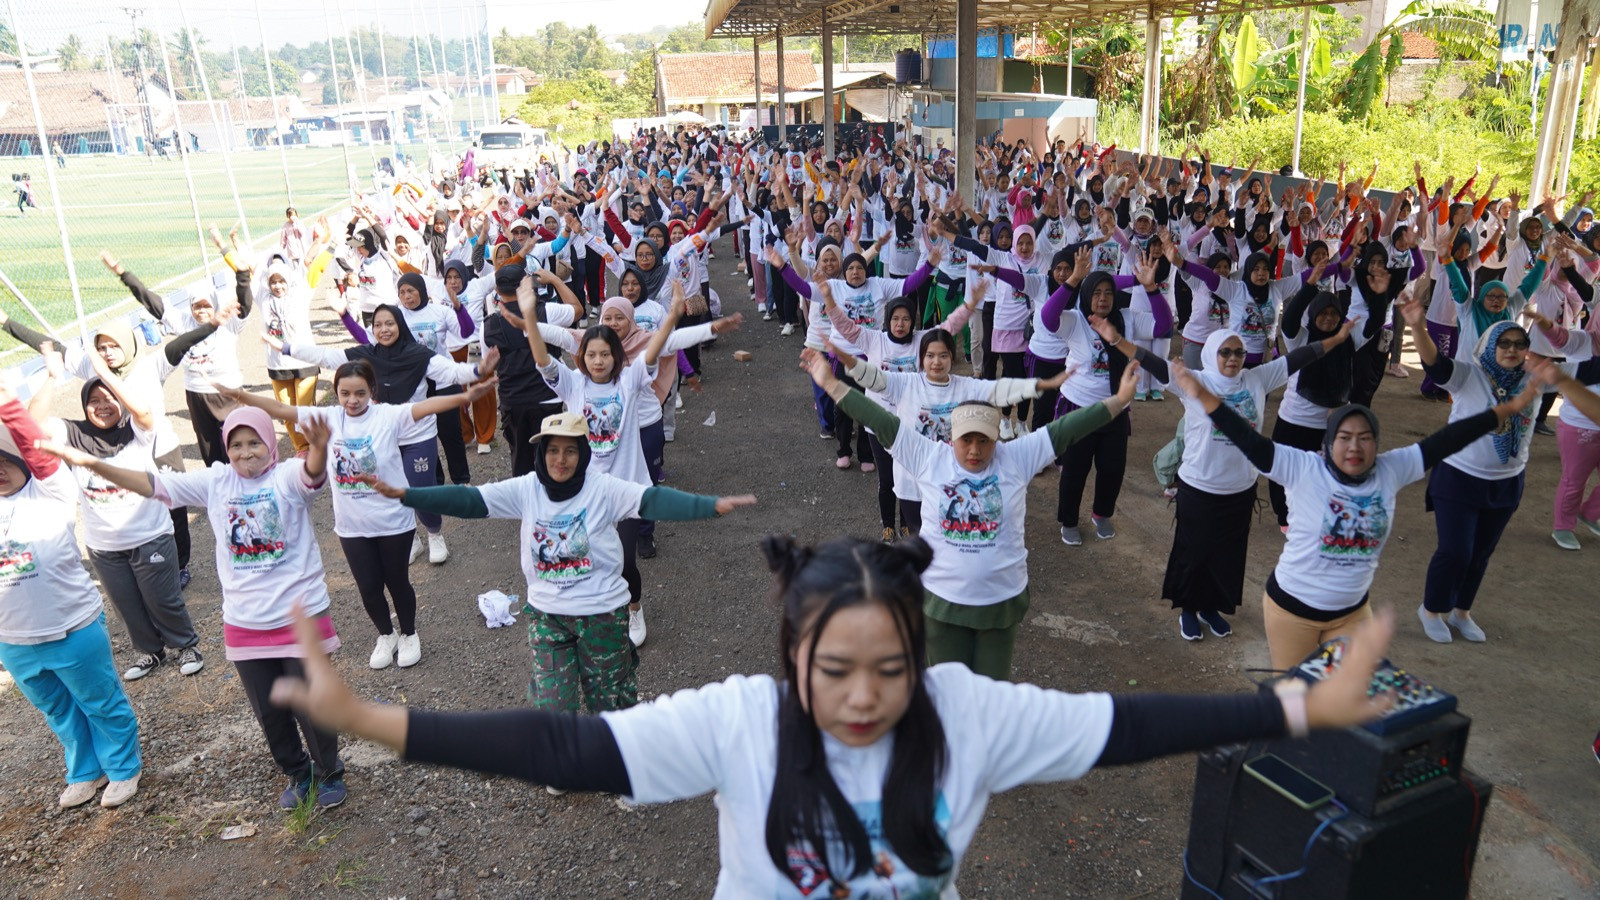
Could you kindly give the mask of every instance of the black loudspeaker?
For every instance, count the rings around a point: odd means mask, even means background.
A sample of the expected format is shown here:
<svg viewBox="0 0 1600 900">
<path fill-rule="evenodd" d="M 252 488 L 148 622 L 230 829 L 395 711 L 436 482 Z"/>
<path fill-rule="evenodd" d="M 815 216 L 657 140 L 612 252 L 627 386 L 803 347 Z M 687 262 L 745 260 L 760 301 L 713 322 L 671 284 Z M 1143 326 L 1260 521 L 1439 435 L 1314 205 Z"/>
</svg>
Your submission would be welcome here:
<svg viewBox="0 0 1600 900">
<path fill-rule="evenodd" d="M 1462 768 L 1456 781 L 1445 781 L 1396 808 L 1373 817 L 1329 803 L 1308 812 L 1242 769 L 1245 762 L 1263 754 L 1261 748 L 1233 745 L 1199 755 L 1182 899 L 1205 900 L 1218 896 L 1231 900 L 1401 900 L 1467 898 L 1481 825 L 1493 787 Z M 1273 880 L 1302 868 L 1306 871 L 1288 880 Z M 1307 842 L 1320 830 L 1307 854 Z"/>
</svg>

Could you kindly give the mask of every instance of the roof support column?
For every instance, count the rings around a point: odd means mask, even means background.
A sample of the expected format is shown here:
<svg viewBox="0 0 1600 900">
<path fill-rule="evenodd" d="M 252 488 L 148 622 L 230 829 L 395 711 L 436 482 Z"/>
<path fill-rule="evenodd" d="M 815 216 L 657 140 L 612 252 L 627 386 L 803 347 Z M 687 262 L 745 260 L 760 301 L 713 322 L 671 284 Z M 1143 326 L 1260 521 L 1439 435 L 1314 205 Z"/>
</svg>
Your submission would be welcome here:
<svg viewBox="0 0 1600 900">
<path fill-rule="evenodd" d="M 956 53 L 955 152 L 956 186 L 958 193 L 970 203 L 975 203 L 976 119 L 977 18 L 977 0 L 957 0 L 956 31 Z"/>
<path fill-rule="evenodd" d="M 753 56 L 754 87 L 755 109 L 755 123 L 758 130 L 762 125 L 762 88 L 760 54 L 760 38 L 752 38 Z"/>
<path fill-rule="evenodd" d="M 781 31 L 776 34 L 775 49 L 777 72 L 777 96 L 776 123 L 778 127 L 777 138 L 777 143 L 783 143 L 786 138 L 787 115 L 784 49 L 784 39 Z"/>
<path fill-rule="evenodd" d="M 1302 175 L 1300 164 L 1301 156 L 1306 83 L 1310 45 L 1309 39 L 1311 24 L 1311 9 L 1308 5 L 1303 12 L 1302 29 L 1299 53 L 1299 66 L 1294 140 L 1291 166 L 1294 176 Z"/>
<path fill-rule="evenodd" d="M 1146 46 L 1143 96 L 1142 101 L 1140 135 L 1140 148 L 1144 154 L 1159 155 L 1159 136 L 1161 85 L 1161 20 L 1153 14 L 1146 21 L 1145 38 Z"/>
<path fill-rule="evenodd" d="M 835 134 L 836 118 L 834 110 L 832 27 L 828 20 L 824 9 L 821 22 L 822 111 L 823 147 L 826 160 L 833 161 L 835 154 Z"/>
</svg>

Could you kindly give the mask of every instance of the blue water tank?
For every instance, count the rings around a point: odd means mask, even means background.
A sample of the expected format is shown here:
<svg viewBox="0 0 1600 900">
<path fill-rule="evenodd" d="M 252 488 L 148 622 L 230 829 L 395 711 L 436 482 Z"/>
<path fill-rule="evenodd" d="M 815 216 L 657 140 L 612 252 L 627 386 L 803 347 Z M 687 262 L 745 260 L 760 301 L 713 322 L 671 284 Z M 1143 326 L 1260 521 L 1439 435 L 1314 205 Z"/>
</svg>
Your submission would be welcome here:
<svg viewBox="0 0 1600 900">
<path fill-rule="evenodd" d="M 908 48 L 898 51 L 895 56 L 895 82 L 902 85 L 916 83 L 922 81 L 922 54 L 917 50 Z"/>
</svg>

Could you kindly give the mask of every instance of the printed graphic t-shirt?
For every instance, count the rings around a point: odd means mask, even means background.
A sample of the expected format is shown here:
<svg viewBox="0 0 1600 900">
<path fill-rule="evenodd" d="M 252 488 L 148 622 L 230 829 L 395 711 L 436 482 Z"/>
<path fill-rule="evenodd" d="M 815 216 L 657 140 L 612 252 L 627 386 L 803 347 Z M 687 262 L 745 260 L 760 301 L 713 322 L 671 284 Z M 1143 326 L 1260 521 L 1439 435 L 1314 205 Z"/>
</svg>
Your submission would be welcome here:
<svg viewBox="0 0 1600 900">
<path fill-rule="evenodd" d="M 522 569 L 528 584 L 527 601 L 530 606 L 548 614 L 581 616 L 607 613 L 628 602 L 628 586 L 621 576 L 622 547 L 615 523 L 638 516 L 639 505 L 647 486 L 597 472 L 591 467 L 586 474 L 583 489 L 570 500 L 558 502 L 551 499 L 533 473 L 479 487 L 490 517 L 520 519 Z"/>
<path fill-rule="evenodd" d="M 304 461 L 296 459 L 280 462 L 259 478 L 244 479 L 231 466 L 219 462 L 204 470 L 183 473 L 161 472 L 154 476 L 159 493 L 163 490 L 174 506 L 205 506 L 215 539 L 215 560 L 223 597 L 222 611 L 224 623 L 253 630 L 272 630 L 290 625 L 294 602 L 299 601 L 308 615 L 317 615 L 330 605 L 322 559 L 310 518 L 310 505 L 319 487 L 306 485 Z"/>
<path fill-rule="evenodd" d="M 948 601 L 973 606 L 994 605 L 1016 596 L 1028 586 L 1027 553 L 1023 537 L 1027 489 L 1032 477 L 1055 459 L 1049 433 L 1042 429 L 1008 443 L 998 444 L 989 466 L 983 472 L 973 473 L 960 466 L 951 448 L 901 427 L 892 449 L 893 455 L 915 478 L 922 501 L 921 536 L 933 547 L 934 559 L 922 576 L 926 589 Z"/>
<path fill-rule="evenodd" d="M 31 643 L 76 629 L 99 615 L 103 605 L 100 596 L 83 565 L 75 534 L 73 515 L 79 493 L 72 472 L 64 464 L 49 478 L 34 477 L 9 497 L 0 498 L 0 640 L 9 643 Z"/>
<path fill-rule="evenodd" d="M 1397 492 L 1404 486 L 1425 476 L 1421 450 L 1415 444 L 1380 454 L 1365 482 L 1347 486 L 1334 477 L 1320 453 L 1277 445 L 1269 478 L 1285 486 L 1289 511 L 1289 531 L 1274 573 L 1280 586 L 1309 607 L 1330 612 L 1352 608 L 1370 588 L 1383 546 L 1391 533 Z"/>
<path fill-rule="evenodd" d="M 955 900 L 962 859 L 985 816 L 990 795 L 1024 784 L 1070 780 L 1086 774 L 1102 753 L 1111 727 L 1112 703 L 1108 694 L 1071 694 L 991 680 L 955 663 L 927 669 L 928 691 L 945 726 L 949 755 L 944 775 L 936 787 L 934 818 L 953 856 L 952 870 L 943 876 L 924 876 L 913 871 L 893 853 L 882 833 L 882 789 L 892 755 L 893 734 L 865 747 L 849 747 L 823 734 L 828 770 L 866 829 L 875 860 L 868 872 L 853 880 L 839 872 L 852 897 L 936 898 Z M 770 676 L 738 676 L 693 690 L 683 690 L 625 710 L 602 713 L 621 751 L 636 801 L 653 804 L 717 792 L 720 870 L 715 899 L 780 898 L 788 900 L 834 896 L 820 856 L 804 843 L 789 847 L 787 872 L 774 866 L 765 846 L 765 827 L 777 756 L 775 725 L 781 688 Z"/>
<path fill-rule="evenodd" d="M 413 423 L 412 404 L 390 404 L 372 403 L 362 416 L 352 417 L 341 407 L 300 407 L 297 412 L 302 422 L 321 421 L 330 428 L 327 465 L 335 517 L 335 533 L 341 537 L 378 537 L 415 530 L 415 514 L 396 500 L 384 497 L 357 478 L 371 473 L 390 485 L 401 486 L 408 484 L 398 443 L 402 430 Z"/>
</svg>

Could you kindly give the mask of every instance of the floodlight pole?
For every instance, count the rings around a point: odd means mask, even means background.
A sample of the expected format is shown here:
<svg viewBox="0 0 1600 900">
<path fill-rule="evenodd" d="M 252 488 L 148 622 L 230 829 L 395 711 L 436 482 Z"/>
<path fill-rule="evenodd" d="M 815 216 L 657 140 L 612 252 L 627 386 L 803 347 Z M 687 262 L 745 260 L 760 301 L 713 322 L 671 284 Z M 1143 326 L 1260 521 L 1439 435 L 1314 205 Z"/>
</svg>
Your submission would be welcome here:
<svg viewBox="0 0 1600 900">
<path fill-rule="evenodd" d="M 1303 16 L 1300 51 L 1295 130 L 1292 159 L 1292 171 L 1297 177 L 1302 174 L 1300 165 L 1301 157 L 1306 82 L 1308 69 L 1309 39 L 1312 7 L 1305 7 Z"/>
<path fill-rule="evenodd" d="M 823 147 L 826 160 L 833 161 L 835 154 L 835 133 L 836 118 L 834 110 L 832 28 L 823 9 L 820 33 L 822 64 L 822 103 Z"/>
</svg>

